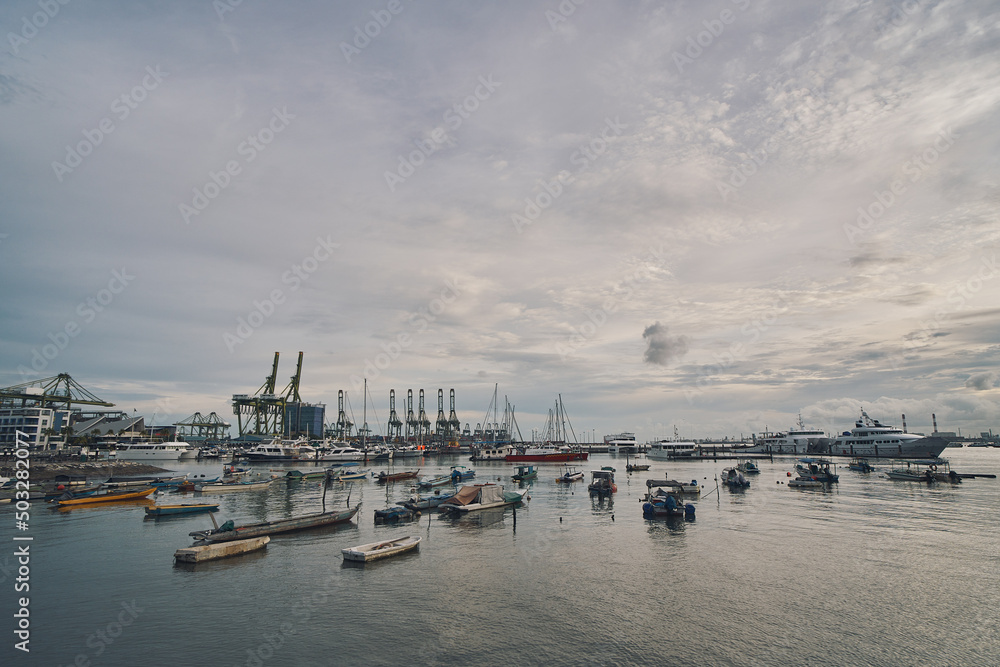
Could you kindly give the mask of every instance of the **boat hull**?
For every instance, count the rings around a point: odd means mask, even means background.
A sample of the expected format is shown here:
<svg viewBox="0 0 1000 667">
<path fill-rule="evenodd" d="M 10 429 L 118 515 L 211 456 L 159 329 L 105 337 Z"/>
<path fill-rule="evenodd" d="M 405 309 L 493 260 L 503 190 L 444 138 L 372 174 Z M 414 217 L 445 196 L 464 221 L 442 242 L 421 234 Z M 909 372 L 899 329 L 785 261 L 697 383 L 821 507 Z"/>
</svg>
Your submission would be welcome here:
<svg viewBox="0 0 1000 667">
<path fill-rule="evenodd" d="M 186 514 L 194 514 L 219 511 L 219 504 L 196 504 L 194 505 L 162 505 L 151 507 L 145 507 L 146 514 L 150 516 L 170 516 Z"/>
<path fill-rule="evenodd" d="M 256 524 L 250 524 L 236 527 L 231 530 L 215 532 L 211 531 L 193 532 L 190 536 L 198 538 L 201 543 L 227 542 L 236 540 L 295 531 L 336 524 L 349 521 L 356 515 L 360 508 L 359 504 L 352 509 L 340 512 L 334 512 L 320 513 Z"/>
<path fill-rule="evenodd" d="M 368 562 L 408 552 L 419 548 L 421 540 L 420 536 L 410 536 L 386 542 L 365 544 L 342 550 L 344 560 L 359 562 Z"/>
<path fill-rule="evenodd" d="M 526 463 L 539 462 L 557 462 L 561 463 L 573 461 L 587 461 L 589 454 L 588 452 L 561 452 L 557 453 L 537 454 L 510 454 L 505 457 L 506 462 L 522 462 Z"/>
<path fill-rule="evenodd" d="M 271 539 L 266 536 L 240 540 L 223 543 L 195 546 L 177 550 L 174 555 L 175 561 L 187 563 L 196 563 L 241 555 L 264 548 Z"/>
<path fill-rule="evenodd" d="M 157 490 L 152 487 L 145 489 L 122 493 L 111 493 L 58 501 L 58 507 L 76 506 L 92 504 L 130 500 L 145 498 Z"/>
</svg>

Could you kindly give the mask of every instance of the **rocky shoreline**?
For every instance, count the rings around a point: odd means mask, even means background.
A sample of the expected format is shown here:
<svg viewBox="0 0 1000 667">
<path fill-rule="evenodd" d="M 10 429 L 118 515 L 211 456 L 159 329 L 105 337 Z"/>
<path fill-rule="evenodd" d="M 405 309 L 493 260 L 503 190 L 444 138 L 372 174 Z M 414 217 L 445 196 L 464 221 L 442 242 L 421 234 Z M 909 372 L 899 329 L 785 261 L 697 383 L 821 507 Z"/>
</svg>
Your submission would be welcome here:
<svg viewBox="0 0 1000 667">
<path fill-rule="evenodd" d="M 97 481 L 103 481 L 113 475 L 119 477 L 124 476 L 156 474 L 170 471 L 159 467 L 143 463 L 131 461 L 96 461 L 92 462 L 66 462 L 33 464 L 30 469 L 30 478 L 32 482 L 52 481 L 57 475 L 84 475 Z M 5 465 L 0 468 L 0 476 L 14 477 L 14 465 Z"/>
</svg>

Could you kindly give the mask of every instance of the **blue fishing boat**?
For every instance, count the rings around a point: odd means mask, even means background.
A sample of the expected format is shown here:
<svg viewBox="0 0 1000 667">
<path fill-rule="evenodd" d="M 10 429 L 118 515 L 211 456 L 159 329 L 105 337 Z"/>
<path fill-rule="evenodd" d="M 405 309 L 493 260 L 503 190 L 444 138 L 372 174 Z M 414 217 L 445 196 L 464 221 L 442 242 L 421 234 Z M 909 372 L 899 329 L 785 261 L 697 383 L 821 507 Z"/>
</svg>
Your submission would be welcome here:
<svg viewBox="0 0 1000 667">
<path fill-rule="evenodd" d="M 415 495 L 405 501 L 399 501 L 396 504 L 414 511 L 419 511 L 434 508 L 454 496 L 455 491 L 449 491 L 442 493 L 436 490 L 433 495 L 425 496 Z"/>
<path fill-rule="evenodd" d="M 419 517 L 420 512 L 403 506 L 396 506 L 374 511 L 375 519 L 375 523 L 385 523 L 405 521 L 409 521 Z"/>
<path fill-rule="evenodd" d="M 454 466 L 450 469 L 452 470 L 450 477 L 452 482 L 456 483 L 469 480 L 474 478 L 476 474 L 474 470 L 470 470 L 463 466 Z"/>
<path fill-rule="evenodd" d="M 648 519 L 660 517 L 675 518 L 682 517 L 690 521 L 695 519 L 695 506 L 689 503 L 681 505 L 673 494 L 659 490 L 654 494 L 649 494 L 642 506 L 643 516 Z"/>
</svg>

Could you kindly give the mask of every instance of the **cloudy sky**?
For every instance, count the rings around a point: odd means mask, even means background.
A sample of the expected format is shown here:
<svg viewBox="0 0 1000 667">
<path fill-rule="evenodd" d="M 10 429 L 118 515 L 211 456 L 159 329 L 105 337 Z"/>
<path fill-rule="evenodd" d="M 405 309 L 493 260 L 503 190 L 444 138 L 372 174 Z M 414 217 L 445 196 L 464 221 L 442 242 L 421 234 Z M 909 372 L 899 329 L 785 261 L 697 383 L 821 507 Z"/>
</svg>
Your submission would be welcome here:
<svg viewBox="0 0 1000 667">
<path fill-rule="evenodd" d="M 0 168 L 1 386 L 67 373 L 100 396 L 161 423 L 212 410 L 231 419 L 230 395 L 257 391 L 280 350 L 279 387 L 286 385 L 303 350 L 302 396 L 336 411 L 337 390 L 345 390 L 360 422 L 362 378 L 367 378 L 378 421 L 386 420 L 389 390 L 425 389 L 433 421 L 438 388 L 455 388 L 461 422 L 482 422 L 495 385 L 515 405 L 522 436 L 531 437 L 560 393 L 580 441 L 628 429 L 640 437 L 722 437 L 790 427 L 800 411 L 807 425 L 836 432 L 851 426 L 861 406 L 883 421 L 927 432 L 934 412 L 940 428 L 969 434 L 1000 426 L 1000 220 L 1000 57 L 1000 9 L 994 1 L 778 3 L 761 0 L 478 2 L 133 2 L 5 2 L 0 9 Z"/>
</svg>

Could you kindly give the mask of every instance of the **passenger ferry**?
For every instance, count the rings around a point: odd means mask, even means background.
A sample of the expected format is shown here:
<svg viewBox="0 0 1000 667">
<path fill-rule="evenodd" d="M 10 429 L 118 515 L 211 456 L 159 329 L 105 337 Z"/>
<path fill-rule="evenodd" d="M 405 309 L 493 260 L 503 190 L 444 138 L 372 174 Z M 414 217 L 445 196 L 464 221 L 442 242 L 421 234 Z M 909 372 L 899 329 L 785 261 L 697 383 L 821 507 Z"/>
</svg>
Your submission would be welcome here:
<svg viewBox="0 0 1000 667">
<path fill-rule="evenodd" d="M 692 441 L 682 441 L 679 437 L 676 426 L 674 429 L 674 438 L 671 440 L 661 440 L 657 442 L 649 443 L 646 455 L 647 459 L 662 460 L 693 456 L 699 449 L 698 445 Z"/>
<path fill-rule="evenodd" d="M 661 441 L 650 443 L 646 454 L 647 459 L 662 460 L 693 456 L 698 450 L 698 446 L 694 441 L 661 440 Z"/>
<path fill-rule="evenodd" d="M 628 432 L 623 432 L 618 434 L 606 435 L 604 438 L 604 442 L 607 447 L 608 454 L 636 454 L 638 451 L 635 434 Z"/>
<path fill-rule="evenodd" d="M 186 442 L 178 442 L 151 443 L 138 443 L 120 444 L 116 446 L 116 458 L 123 460 L 141 461 L 150 460 L 179 460 L 196 459 L 198 455 L 198 449 Z"/>
</svg>

